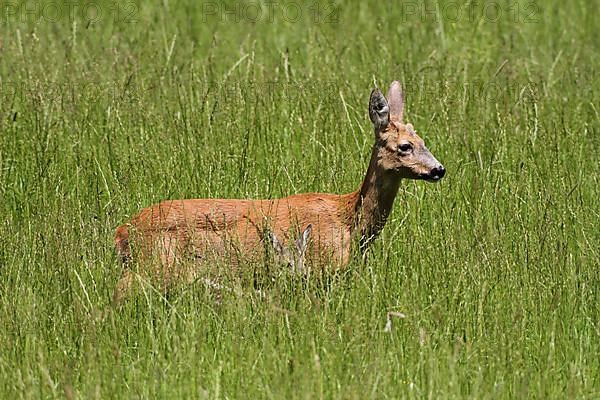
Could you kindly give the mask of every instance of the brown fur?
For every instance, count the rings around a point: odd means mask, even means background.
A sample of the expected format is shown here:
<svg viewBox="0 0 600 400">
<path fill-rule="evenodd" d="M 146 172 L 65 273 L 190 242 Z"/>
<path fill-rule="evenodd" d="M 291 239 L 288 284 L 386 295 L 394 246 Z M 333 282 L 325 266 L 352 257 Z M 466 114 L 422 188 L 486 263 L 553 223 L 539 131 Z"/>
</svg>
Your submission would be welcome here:
<svg viewBox="0 0 600 400">
<path fill-rule="evenodd" d="M 142 256 L 159 255 L 163 275 L 169 278 L 179 274 L 174 266 L 178 258 L 187 256 L 207 260 L 215 259 L 228 260 L 234 266 L 238 264 L 239 258 L 256 259 L 264 255 L 264 234 L 266 227 L 281 238 L 297 237 L 301 227 L 313 224 L 311 242 L 307 254 L 308 264 L 319 265 L 328 263 L 342 267 L 349 261 L 352 240 L 358 237 L 363 249 L 379 234 L 389 216 L 402 178 L 436 180 L 443 176 L 444 170 L 427 149 L 410 124 L 402 123 L 403 101 L 399 83 L 393 82 L 388 95 L 390 105 L 377 89 L 372 92 L 370 103 L 370 115 L 375 128 L 375 141 L 366 175 L 361 185 L 356 191 L 343 195 L 319 193 L 298 194 L 276 200 L 236 200 L 212 199 L 168 200 L 144 209 L 127 224 L 117 228 L 115 242 L 117 251 L 125 261 L 131 258 L 130 241 L 136 245 L 136 253 Z M 126 271 L 115 292 L 115 299 L 120 299 L 131 284 L 131 273 Z M 408 143 L 411 148 L 410 152 L 399 150 Z"/>
</svg>

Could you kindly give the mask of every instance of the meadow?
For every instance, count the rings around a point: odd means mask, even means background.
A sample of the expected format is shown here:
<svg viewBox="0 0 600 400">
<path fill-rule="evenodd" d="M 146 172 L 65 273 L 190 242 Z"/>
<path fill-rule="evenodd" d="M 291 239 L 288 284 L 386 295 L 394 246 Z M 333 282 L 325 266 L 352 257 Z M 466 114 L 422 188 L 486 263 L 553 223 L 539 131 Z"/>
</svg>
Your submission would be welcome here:
<svg viewBox="0 0 600 400">
<path fill-rule="evenodd" d="M 589 1 L 405 2 L 210 2 L 59 2 L 4 3 L 0 23 L 0 398 L 357 398 L 543 398 L 600 398 L 600 103 L 598 7 Z M 149 281 L 119 309 L 111 307 L 111 295 L 122 270 L 113 248 L 114 230 L 142 208 L 168 198 L 273 198 L 304 192 L 346 193 L 357 189 L 366 170 L 374 135 L 367 111 L 369 93 L 375 85 L 385 89 L 394 78 L 403 82 L 407 118 L 448 172 L 439 184 L 404 180 L 388 223 L 365 260 L 355 259 L 345 270 L 305 280 L 279 274 L 264 277 L 260 295 L 248 279 L 232 279 L 219 305 L 204 284 L 183 285 L 164 295 Z M 389 311 L 404 315 L 391 318 L 391 329 L 385 329 Z"/>
</svg>

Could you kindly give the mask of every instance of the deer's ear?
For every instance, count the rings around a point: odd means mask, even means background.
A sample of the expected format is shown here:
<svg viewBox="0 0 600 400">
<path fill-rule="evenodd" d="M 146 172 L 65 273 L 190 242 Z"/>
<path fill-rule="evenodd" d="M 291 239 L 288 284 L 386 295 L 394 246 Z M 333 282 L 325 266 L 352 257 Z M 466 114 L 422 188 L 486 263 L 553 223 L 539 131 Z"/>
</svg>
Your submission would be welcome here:
<svg viewBox="0 0 600 400">
<path fill-rule="evenodd" d="M 379 89 L 374 89 L 371 94 L 370 98 L 369 107 L 369 115 L 377 133 L 383 130 L 389 123 L 390 108 L 389 107 L 388 102 Z"/>
<path fill-rule="evenodd" d="M 302 254 L 306 251 L 312 229 L 312 224 L 308 224 L 308 225 L 303 232 L 301 236 L 296 242 L 296 246 L 301 254 Z"/>
<path fill-rule="evenodd" d="M 274 232 L 269 232 L 269 236 L 273 249 L 279 254 L 281 254 L 283 251 L 283 247 L 281 243 L 279 241 Z"/>
<path fill-rule="evenodd" d="M 404 105 L 403 92 L 400 83 L 397 81 L 393 81 L 389 88 L 387 96 L 390 111 L 390 115 L 396 117 L 400 121 L 402 121 Z"/>
</svg>

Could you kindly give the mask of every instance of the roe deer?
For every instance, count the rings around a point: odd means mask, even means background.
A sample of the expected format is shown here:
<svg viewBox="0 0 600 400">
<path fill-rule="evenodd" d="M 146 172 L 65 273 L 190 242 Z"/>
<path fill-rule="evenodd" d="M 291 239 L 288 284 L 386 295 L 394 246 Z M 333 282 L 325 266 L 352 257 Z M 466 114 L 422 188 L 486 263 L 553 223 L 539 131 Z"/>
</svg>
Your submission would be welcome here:
<svg viewBox="0 0 600 400">
<path fill-rule="evenodd" d="M 356 191 L 346 194 L 307 193 L 294 195 L 280 199 L 262 200 L 204 199 L 168 200 L 144 209 L 130 221 L 117 229 L 115 241 L 117 250 L 123 261 L 131 258 L 130 242 L 135 245 L 137 255 L 146 256 L 152 253 L 160 258 L 162 273 L 166 276 L 177 275 L 176 258 L 186 256 L 206 260 L 224 260 L 235 267 L 240 259 L 256 259 L 261 257 L 265 224 L 278 236 L 287 241 L 290 234 L 300 226 L 312 225 L 313 239 L 307 251 L 308 263 L 319 264 L 330 263 L 335 266 L 344 266 L 350 259 L 351 242 L 356 241 L 363 252 L 383 228 L 390 213 L 402 178 L 438 181 L 445 175 L 445 169 L 432 155 L 411 125 L 403 121 L 403 93 L 398 81 L 391 83 L 386 99 L 377 88 L 371 92 L 369 106 L 369 115 L 374 127 L 374 141 L 369 165 L 363 182 Z M 117 290 L 124 290 L 130 285 L 131 277 L 126 268 L 125 274 L 117 286 Z"/>
</svg>

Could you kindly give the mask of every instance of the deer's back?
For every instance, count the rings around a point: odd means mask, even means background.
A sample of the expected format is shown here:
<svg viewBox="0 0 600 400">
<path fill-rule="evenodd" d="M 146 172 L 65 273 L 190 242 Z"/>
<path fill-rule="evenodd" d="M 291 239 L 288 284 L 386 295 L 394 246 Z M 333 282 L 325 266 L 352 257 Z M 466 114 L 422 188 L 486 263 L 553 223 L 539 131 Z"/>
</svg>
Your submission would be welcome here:
<svg viewBox="0 0 600 400">
<path fill-rule="evenodd" d="M 313 227 L 312 244 L 309 252 L 313 258 L 318 255 L 328 254 L 344 264 L 347 260 L 349 249 L 352 220 L 357 193 L 342 195 L 315 193 L 307 193 L 274 200 L 198 199 L 164 201 L 144 209 L 132 219 L 128 227 L 129 234 L 135 233 L 135 241 L 140 241 L 147 247 L 176 247 L 200 256 L 211 253 L 221 255 L 230 250 L 245 254 L 264 251 L 263 241 L 265 229 L 269 229 L 286 240 L 296 235 L 300 228 L 310 223 Z M 117 246 L 122 238 L 123 226 L 117 229 Z"/>
</svg>

